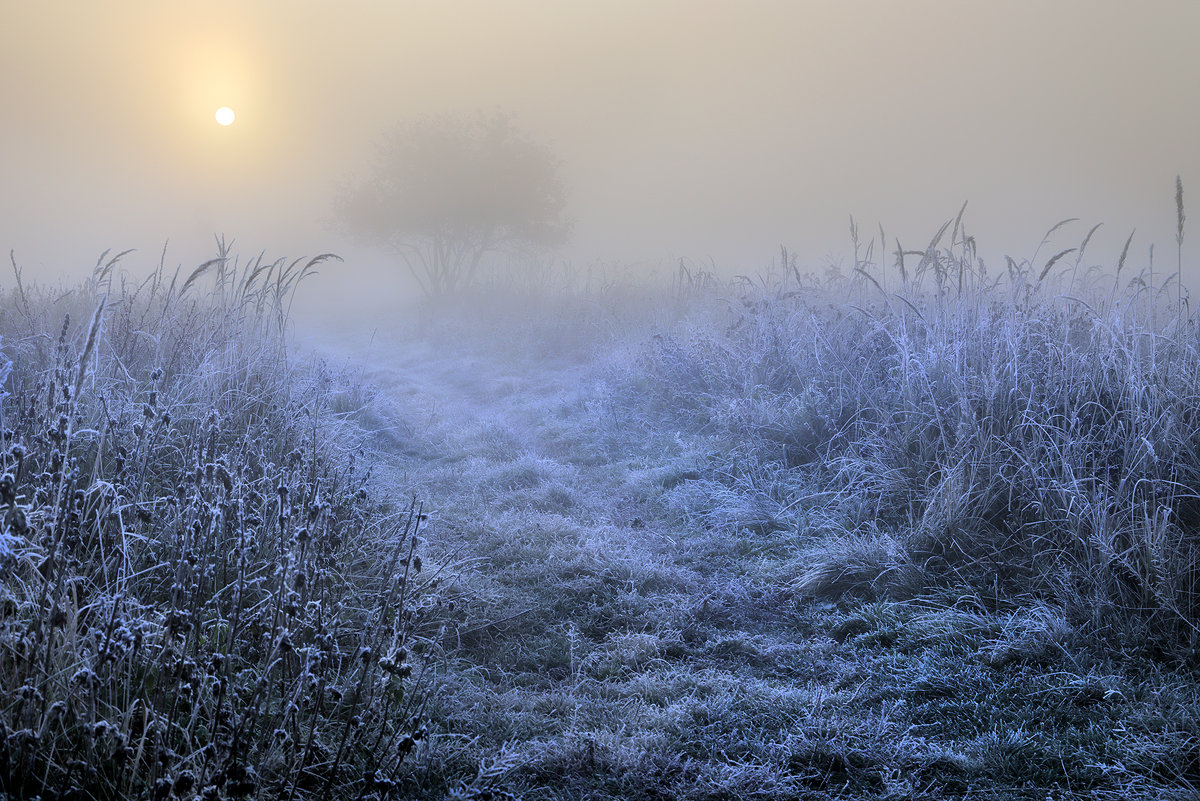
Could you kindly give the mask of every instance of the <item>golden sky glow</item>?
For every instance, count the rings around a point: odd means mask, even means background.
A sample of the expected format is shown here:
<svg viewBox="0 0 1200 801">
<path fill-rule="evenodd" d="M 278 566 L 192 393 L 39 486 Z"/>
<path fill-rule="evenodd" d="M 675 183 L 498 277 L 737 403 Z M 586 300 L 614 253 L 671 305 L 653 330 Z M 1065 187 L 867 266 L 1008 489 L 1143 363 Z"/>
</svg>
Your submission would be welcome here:
<svg viewBox="0 0 1200 801">
<path fill-rule="evenodd" d="M 344 177 L 362 169 L 372 142 L 398 121 L 440 111 L 504 110 L 563 158 L 578 226 L 567 256 L 580 263 L 601 259 L 656 265 L 710 257 L 733 272 L 757 270 L 784 244 L 813 262 L 846 251 L 848 216 L 917 243 L 969 199 L 968 221 L 987 247 L 1028 257 L 1047 227 L 1067 216 L 1108 223 L 1091 247 L 1116 249 L 1135 225 L 1142 244 L 1173 245 L 1175 174 L 1200 192 L 1200 105 L 1194 101 L 1200 66 L 1200 4 L 1190 0 L 1017 0 L 985 3 L 962 0 L 735 0 L 435 2 L 199 1 L 107 0 L 103 3 L 13 3 L 0 30 L 0 88 L 10 113 L 0 130 L 5 186 L 0 204 L 0 244 L 33 268 L 84 270 L 102 249 L 134 247 L 155 254 L 169 238 L 180 262 L 205 257 L 214 231 L 236 238 L 248 249 L 282 254 L 353 250 L 328 223 L 330 194 Z M 238 111 L 236 125 L 214 125 L 213 110 L 226 105 Z"/>
</svg>

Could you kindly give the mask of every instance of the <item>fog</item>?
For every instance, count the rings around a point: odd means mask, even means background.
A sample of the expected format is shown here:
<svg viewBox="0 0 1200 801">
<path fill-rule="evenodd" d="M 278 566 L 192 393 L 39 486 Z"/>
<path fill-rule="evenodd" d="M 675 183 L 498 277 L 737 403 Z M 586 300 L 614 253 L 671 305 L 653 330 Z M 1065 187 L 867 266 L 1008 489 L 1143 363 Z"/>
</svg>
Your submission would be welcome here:
<svg viewBox="0 0 1200 801">
<path fill-rule="evenodd" d="M 1194 97 L 1200 70 L 1200 5 L 1188 0 L 1131 4 L 1123 0 L 844 2 L 356 2 L 8 3 L 0 39 L 0 88 L 6 118 L 0 129 L 0 241 L 31 277 L 82 277 L 102 250 L 136 248 L 130 268 L 152 267 L 168 240 L 166 263 L 192 265 L 212 255 L 214 233 L 236 240 L 238 252 L 275 257 L 337 252 L 347 261 L 323 274 L 324 296 L 352 300 L 360 286 L 399 287 L 392 256 L 356 244 L 335 224 L 331 198 L 366 167 L 374 143 L 398 124 L 435 114 L 502 111 L 561 158 L 574 234 L 552 258 L 578 266 L 609 265 L 635 272 L 670 269 L 681 257 L 731 273 L 758 271 L 785 245 L 813 269 L 848 258 L 848 218 L 918 248 L 968 200 L 967 222 L 987 260 L 1031 257 L 1046 229 L 1065 217 L 1081 218 L 1057 240 L 1074 247 L 1093 223 L 1106 223 L 1091 245 L 1091 259 L 1111 264 L 1132 228 L 1138 231 L 1133 251 L 1142 262 L 1152 241 L 1166 264 L 1174 267 L 1175 177 L 1200 188 L 1200 108 Z M 223 104 L 236 110 L 237 122 L 222 129 L 212 115 Z"/>
</svg>

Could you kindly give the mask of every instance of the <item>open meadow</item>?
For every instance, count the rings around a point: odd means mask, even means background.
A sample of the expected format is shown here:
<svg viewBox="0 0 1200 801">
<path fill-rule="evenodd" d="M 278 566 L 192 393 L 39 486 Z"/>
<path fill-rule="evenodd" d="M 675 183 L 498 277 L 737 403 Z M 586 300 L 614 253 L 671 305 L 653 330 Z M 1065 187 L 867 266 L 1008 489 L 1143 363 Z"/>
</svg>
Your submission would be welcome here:
<svg viewBox="0 0 1200 801">
<path fill-rule="evenodd" d="M 1177 799 L 1200 793 L 1200 318 L 1171 273 L 1152 271 L 1127 249 L 1100 270 L 1084 239 L 1076 248 L 986 270 L 956 219 L 923 250 L 878 255 L 882 242 L 856 242 L 854 267 L 808 276 L 783 252 L 772 271 L 728 281 L 685 264 L 660 287 L 539 275 L 485 285 L 352 329 L 290 336 L 289 299 L 325 281 L 314 262 L 239 262 L 229 253 L 195 271 L 134 281 L 104 260 L 87 283 L 65 290 L 6 283 L 0 305 L 4 373 L 0 477 L 0 796 L 55 798 L 851 799 Z"/>
<path fill-rule="evenodd" d="M 8 3 L 0 21 L 0 489 L 0 801 L 1200 801 L 1200 258 L 1186 237 L 1184 187 L 1200 179 L 1200 0 L 652 0 L 350 0 L 123 0 Z"/>
</svg>

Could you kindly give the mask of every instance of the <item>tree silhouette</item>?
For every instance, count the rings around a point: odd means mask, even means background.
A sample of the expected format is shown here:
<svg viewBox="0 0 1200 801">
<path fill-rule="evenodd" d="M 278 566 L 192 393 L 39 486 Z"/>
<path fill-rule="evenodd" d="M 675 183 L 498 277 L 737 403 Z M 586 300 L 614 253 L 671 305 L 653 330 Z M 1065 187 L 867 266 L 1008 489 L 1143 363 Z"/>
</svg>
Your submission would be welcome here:
<svg viewBox="0 0 1200 801">
<path fill-rule="evenodd" d="M 348 186 L 338 200 L 338 215 L 348 230 L 364 240 L 387 246 L 400 255 L 427 296 L 444 295 L 476 282 L 483 257 L 491 253 L 520 252 L 557 245 L 565 239 L 569 226 L 564 214 L 566 194 L 560 173 L 560 163 L 549 149 L 524 136 L 505 114 L 465 116 L 445 115 L 418 120 L 396 130 L 378 144 L 367 179 Z"/>
</svg>

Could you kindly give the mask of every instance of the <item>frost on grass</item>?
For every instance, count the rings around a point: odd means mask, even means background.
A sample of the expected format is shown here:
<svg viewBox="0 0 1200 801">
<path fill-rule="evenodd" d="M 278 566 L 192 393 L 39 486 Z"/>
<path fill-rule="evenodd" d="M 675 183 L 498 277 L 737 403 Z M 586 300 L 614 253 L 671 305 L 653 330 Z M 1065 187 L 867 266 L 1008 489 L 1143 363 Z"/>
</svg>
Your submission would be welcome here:
<svg viewBox="0 0 1200 801">
<path fill-rule="evenodd" d="M 926 251 L 900 252 L 896 270 L 861 258 L 851 275 L 809 279 L 791 270 L 709 291 L 697 311 L 648 341 L 625 387 L 662 424 L 721 439 L 727 450 L 706 475 L 671 490 L 663 500 L 690 522 L 764 532 L 781 523 L 807 540 L 797 591 L 826 598 L 852 593 L 907 595 L 940 587 L 977 593 L 993 606 L 1045 603 L 1060 608 L 1091 637 L 1181 656 L 1194 655 L 1200 640 L 1200 544 L 1194 534 L 1200 508 L 1200 450 L 1193 435 L 1198 419 L 1194 399 L 1200 392 L 1200 320 L 1181 293 L 1155 290 L 1148 271 L 1133 275 L 1127 246 L 1114 272 L 1091 269 L 1081 256 L 1088 241 L 1037 263 L 1011 261 L 1005 274 L 989 274 L 959 220 L 946 226 Z"/>
<path fill-rule="evenodd" d="M 283 334 L 289 292 L 315 263 L 237 264 L 225 253 L 184 279 L 157 273 L 133 287 L 104 263 L 87 285 L 59 300 L 22 286 L 0 301 L 7 357 L 2 363 L 0 477 L 4 579 L 0 608 L 0 796 L 126 798 L 354 795 L 395 785 L 402 765 L 426 733 L 423 710 L 436 644 L 428 637 L 436 578 L 420 564 L 418 508 L 373 500 L 368 466 L 357 457 L 362 434 L 333 414 L 333 386 L 319 368 L 298 364 L 285 353 Z"/>
</svg>

